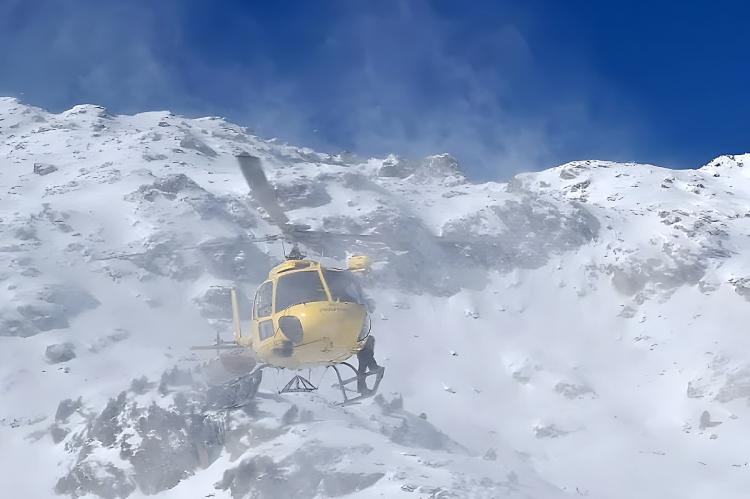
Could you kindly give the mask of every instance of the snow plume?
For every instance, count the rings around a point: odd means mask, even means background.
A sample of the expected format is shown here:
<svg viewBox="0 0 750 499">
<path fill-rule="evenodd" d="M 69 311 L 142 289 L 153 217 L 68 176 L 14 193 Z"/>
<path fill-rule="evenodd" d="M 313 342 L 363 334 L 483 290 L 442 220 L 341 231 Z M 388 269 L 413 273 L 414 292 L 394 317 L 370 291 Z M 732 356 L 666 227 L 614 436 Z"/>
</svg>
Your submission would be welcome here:
<svg viewBox="0 0 750 499">
<path fill-rule="evenodd" d="M 581 152 L 618 159 L 633 157 L 636 123 L 624 96 L 617 94 L 581 60 L 548 61 L 537 55 L 517 18 L 526 18 L 507 5 L 507 18 L 493 31 L 466 32 L 426 1 L 381 2 L 364 8 L 343 2 L 324 16 L 324 28 L 305 48 L 310 58 L 271 53 L 261 33 L 270 28 L 244 11 L 232 20 L 214 8 L 176 2 L 114 4 L 88 1 L 76 9 L 53 2 L 33 3 L 12 0 L 0 6 L 0 43 L 25 49 L 0 53 L 0 64 L 7 69 L 0 92 L 24 88 L 24 98 L 44 102 L 59 110 L 74 104 L 73 98 L 103 104 L 118 112 L 167 107 L 188 115 L 221 114 L 256 127 L 259 134 L 329 151 L 352 150 L 367 155 L 384 155 L 395 150 L 411 159 L 446 151 L 459 159 L 473 179 L 507 178 L 520 171 L 543 168 L 581 156 Z M 233 29 L 218 29 L 219 40 L 234 29 L 242 34 L 231 43 L 208 43 L 196 50 L 195 38 L 211 38 L 212 33 L 190 31 L 193 24 L 204 25 L 204 16 Z M 241 64 L 227 62 L 227 53 L 238 53 Z M 304 22 L 290 12 L 293 22 Z"/>
<path fill-rule="evenodd" d="M 0 382 L 0 487 L 18 497 L 193 497 L 473 497 L 741 498 L 746 495 L 750 342 L 741 327 L 750 319 L 750 268 L 745 258 L 750 230 L 750 156 L 723 156 L 696 170 L 675 171 L 650 165 L 581 160 L 540 172 L 515 175 L 508 183 L 470 183 L 457 160 L 444 154 L 413 160 L 332 155 L 261 139 L 241 127 L 217 118 L 188 119 L 164 111 L 120 116 L 95 105 L 80 105 L 56 115 L 5 97 L 0 100 Z M 381 235 L 382 242 L 312 240 L 302 250 L 332 265 L 354 252 L 373 256 L 373 272 L 365 279 L 372 302 L 377 361 L 387 369 L 377 397 L 347 408 L 332 404 L 332 372 L 315 369 L 310 375 L 320 393 L 277 395 L 291 373 L 267 371 L 256 397 L 235 411 L 222 410 L 237 393 L 208 383 L 211 357 L 188 350 L 230 332 L 229 287 L 238 287 L 245 318 L 253 291 L 283 252 L 278 243 L 254 243 L 251 238 L 278 232 L 246 187 L 233 157 L 239 150 L 258 155 L 291 221 L 318 229 Z"/>
</svg>

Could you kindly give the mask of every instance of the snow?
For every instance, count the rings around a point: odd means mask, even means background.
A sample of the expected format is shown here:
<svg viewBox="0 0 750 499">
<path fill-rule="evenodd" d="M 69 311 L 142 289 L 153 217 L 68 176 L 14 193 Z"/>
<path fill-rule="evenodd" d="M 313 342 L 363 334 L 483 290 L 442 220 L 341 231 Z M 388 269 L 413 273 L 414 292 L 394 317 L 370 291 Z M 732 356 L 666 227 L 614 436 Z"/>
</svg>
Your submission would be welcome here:
<svg viewBox="0 0 750 499">
<path fill-rule="evenodd" d="M 379 362 L 387 368 L 380 390 L 384 398 L 341 409 L 321 394 L 275 396 L 289 373 L 268 374 L 261 387 L 257 416 L 233 415 L 243 432 L 236 449 L 225 448 L 205 467 L 192 468 L 172 487 L 158 492 L 161 497 L 231 496 L 233 488 L 215 485 L 234 475 L 235 494 L 250 471 L 232 471 L 265 455 L 287 478 L 285 486 L 258 475 L 249 482 L 289 495 L 293 484 L 323 476 L 308 497 L 323 497 L 345 489 L 342 497 L 439 497 L 450 492 L 460 497 L 744 498 L 749 484 L 750 340 L 743 327 L 750 320 L 747 252 L 750 248 L 750 154 L 722 156 L 697 169 L 676 171 L 651 165 L 590 160 L 517 176 L 506 183 L 472 184 L 462 178 L 445 155 L 400 165 L 399 176 L 382 176 L 384 167 L 403 160 L 330 155 L 262 139 L 220 118 L 188 119 L 162 111 L 120 117 L 88 104 L 54 115 L 9 98 L 0 98 L 0 459 L 0 488 L 17 497 L 51 497 L 57 482 L 80 463 L 76 436 L 86 436 L 109 401 L 126 390 L 128 403 L 172 409 L 177 398 L 151 389 L 138 396 L 129 390 L 132 380 L 144 376 L 155 384 L 171 367 L 192 368 L 200 362 L 188 347 L 212 341 L 217 329 L 229 338 L 230 322 L 209 317 L 199 300 L 210 287 L 236 284 L 247 297 L 282 253 L 281 245 L 244 240 L 276 232 L 244 185 L 232 156 L 242 150 L 261 156 L 293 223 L 394 235 L 390 246 L 306 248 L 323 251 L 326 262 L 342 262 L 346 253 L 373 252 L 379 270 L 366 283 L 377 308 L 372 318 Z M 129 497 L 147 496 L 133 465 L 114 448 L 101 445 L 86 460 L 112 464 L 137 485 Z M 63 285 L 96 298 L 95 307 L 45 302 L 49 289 Z M 49 344 L 72 342 L 76 358 L 50 365 L 44 355 Z M 82 397 L 83 410 L 65 421 L 54 421 L 59 402 Z M 137 448 L 145 441 L 131 420 L 121 437 Z M 52 426 L 70 430 L 59 444 L 49 435 Z M 34 172 L 35 162 L 58 168 L 43 175 Z M 208 241 L 220 250 L 190 249 Z M 282 423 L 293 405 L 300 414 Z M 401 396 L 404 409 L 388 409 Z M 461 242 L 448 246 L 437 235 Z M 332 374 L 313 372 L 316 381 Z"/>
</svg>

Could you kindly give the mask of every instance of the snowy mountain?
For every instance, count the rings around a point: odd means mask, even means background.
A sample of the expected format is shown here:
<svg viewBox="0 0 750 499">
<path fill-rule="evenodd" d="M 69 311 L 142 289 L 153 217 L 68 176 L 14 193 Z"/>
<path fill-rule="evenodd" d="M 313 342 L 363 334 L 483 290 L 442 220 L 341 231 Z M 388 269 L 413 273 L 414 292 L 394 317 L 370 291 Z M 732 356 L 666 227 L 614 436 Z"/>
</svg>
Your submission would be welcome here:
<svg viewBox="0 0 750 499">
<path fill-rule="evenodd" d="M 234 497 L 282 497 L 745 498 L 750 486 L 750 262 L 750 155 L 722 156 L 699 169 L 676 171 L 649 165 L 583 160 L 497 184 L 468 182 L 455 159 L 445 154 L 414 161 L 323 154 L 261 138 L 219 118 L 188 119 L 162 111 L 115 117 L 99 106 L 83 105 L 55 115 L 4 97 L 0 105 L 0 489 L 6 497 Z M 348 407 L 335 406 L 324 394 L 275 394 L 290 373 L 266 375 L 255 403 L 233 412 L 210 411 L 212 393 L 200 382 L 200 366 L 211 356 L 190 352 L 189 346 L 210 343 L 217 332 L 230 337 L 228 288 L 237 285 L 246 301 L 284 251 L 279 243 L 251 243 L 250 238 L 278 232 L 248 191 L 233 158 L 241 150 L 260 156 L 291 221 L 334 231 L 377 233 L 400 244 L 321 245 L 304 249 L 312 256 L 339 263 L 350 252 L 366 252 L 377 261 L 367 289 L 375 304 L 373 325 L 379 362 L 387 368 L 378 398 Z M 322 371 L 310 375 L 324 387 L 332 374 Z"/>
</svg>

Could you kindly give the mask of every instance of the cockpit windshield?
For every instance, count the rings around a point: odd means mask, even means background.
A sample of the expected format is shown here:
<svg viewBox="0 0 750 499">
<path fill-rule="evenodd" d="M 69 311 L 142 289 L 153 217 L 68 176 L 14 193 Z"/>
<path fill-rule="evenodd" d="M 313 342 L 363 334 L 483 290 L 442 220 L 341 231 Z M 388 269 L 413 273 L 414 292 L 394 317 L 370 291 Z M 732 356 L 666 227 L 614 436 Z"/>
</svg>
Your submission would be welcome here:
<svg viewBox="0 0 750 499">
<path fill-rule="evenodd" d="M 328 297 L 317 270 L 305 271 L 295 272 L 280 276 L 276 285 L 276 297 L 275 310 L 278 312 L 295 305 L 312 302 L 328 301 Z"/>
<path fill-rule="evenodd" d="M 348 302 L 352 303 L 365 304 L 364 296 L 358 280 L 349 271 L 343 270 L 335 270 L 325 269 L 324 276 L 334 301 Z"/>
</svg>

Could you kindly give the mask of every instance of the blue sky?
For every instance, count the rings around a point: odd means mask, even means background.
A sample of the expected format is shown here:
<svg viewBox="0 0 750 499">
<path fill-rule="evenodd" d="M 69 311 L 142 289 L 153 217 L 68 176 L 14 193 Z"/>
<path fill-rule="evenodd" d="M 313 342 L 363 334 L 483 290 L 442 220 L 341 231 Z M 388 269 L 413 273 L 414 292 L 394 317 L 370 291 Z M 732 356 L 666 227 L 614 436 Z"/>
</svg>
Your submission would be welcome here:
<svg viewBox="0 0 750 499">
<path fill-rule="evenodd" d="M 395 154 L 417 156 L 446 151 L 458 157 L 467 173 L 475 179 L 501 179 L 519 171 L 543 169 L 570 160 L 591 158 L 648 162 L 675 167 L 697 167 L 720 154 L 750 151 L 750 57 L 750 39 L 745 32 L 750 9 L 743 2 L 539 1 L 490 1 L 352 0 L 263 2 L 207 0 L 113 1 L 0 0 L 0 92 L 57 112 L 83 102 L 103 104 L 115 113 L 165 109 L 188 115 L 219 115 L 252 128 L 261 135 L 333 152 L 347 150 L 364 155 Z"/>
</svg>

